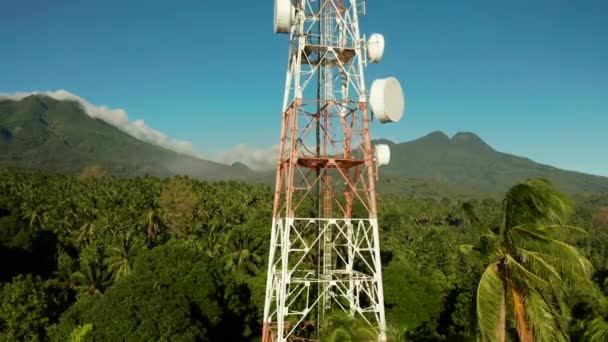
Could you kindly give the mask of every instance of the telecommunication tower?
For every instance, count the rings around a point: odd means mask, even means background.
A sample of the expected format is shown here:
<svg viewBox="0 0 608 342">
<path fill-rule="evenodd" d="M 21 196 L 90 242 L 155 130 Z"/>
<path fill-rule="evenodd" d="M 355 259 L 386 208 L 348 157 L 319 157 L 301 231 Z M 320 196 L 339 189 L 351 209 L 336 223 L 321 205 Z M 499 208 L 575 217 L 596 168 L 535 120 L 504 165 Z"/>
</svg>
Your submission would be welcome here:
<svg viewBox="0 0 608 342">
<path fill-rule="evenodd" d="M 379 123 L 397 122 L 403 116 L 405 101 L 400 83 L 393 77 L 375 80 L 367 92 L 363 71 L 368 62 L 377 63 L 382 59 L 385 41 L 381 34 L 373 34 L 366 38 L 359 32 L 359 16 L 365 14 L 365 0 L 274 0 L 274 32 L 289 34 L 290 40 L 281 125 L 263 320 L 263 342 L 318 341 L 326 317 L 337 310 L 368 323 L 379 341 L 386 341 L 386 329 L 375 189 L 379 166 L 389 164 L 390 151 L 387 145 L 370 145 L 370 108 Z"/>
</svg>

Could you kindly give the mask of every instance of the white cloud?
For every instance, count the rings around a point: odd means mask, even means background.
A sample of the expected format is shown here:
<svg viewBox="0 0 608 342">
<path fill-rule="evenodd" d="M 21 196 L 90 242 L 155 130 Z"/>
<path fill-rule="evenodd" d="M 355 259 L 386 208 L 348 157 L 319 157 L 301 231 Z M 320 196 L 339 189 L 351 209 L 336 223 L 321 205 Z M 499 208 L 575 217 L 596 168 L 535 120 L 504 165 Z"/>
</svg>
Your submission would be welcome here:
<svg viewBox="0 0 608 342">
<path fill-rule="evenodd" d="M 138 139 L 181 153 L 199 157 L 190 142 L 170 138 L 165 134 L 149 126 L 142 120 L 129 121 L 127 113 L 124 109 L 114 109 L 104 106 L 98 106 L 90 103 L 76 95 L 64 90 L 58 90 L 54 91 L 36 91 L 27 93 L 23 92 L 8 94 L 0 93 L 0 99 L 6 99 L 18 101 L 28 96 L 35 95 L 45 95 L 58 100 L 69 100 L 78 102 L 90 117 L 100 119 L 116 127 L 130 135 Z"/>
<path fill-rule="evenodd" d="M 231 164 L 235 162 L 242 162 L 254 170 L 269 170 L 275 168 L 279 149 L 278 145 L 271 146 L 266 148 L 262 148 L 256 149 L 244 144 L 239 144 L 228 150 L 218 152 L 215 156 L 214 159 L 220 163 Z"/>
</svg>

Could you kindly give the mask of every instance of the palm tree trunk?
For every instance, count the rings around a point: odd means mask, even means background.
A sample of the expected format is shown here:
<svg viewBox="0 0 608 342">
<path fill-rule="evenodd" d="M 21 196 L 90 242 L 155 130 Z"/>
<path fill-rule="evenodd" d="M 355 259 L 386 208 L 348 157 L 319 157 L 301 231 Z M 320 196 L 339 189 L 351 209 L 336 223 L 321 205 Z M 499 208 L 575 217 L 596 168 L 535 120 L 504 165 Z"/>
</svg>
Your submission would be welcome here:
<svg viewBox="0 0 608 342">
<path fill-rule="evenodd" d="M 500 300 L 500 304 L 498 322 L 495 333 L 496 338 L 496 342 L 505 342 L 506 338 L 506 306 L 507 286 L 508 282 L 505 276 L 505 261 L 503 257 L 497 265 L 497 270 L 502 283 L 503 291 Z"/>
<path fill-rule="evenodd" d="M 533 334 L 528 325 L 525 315 L 525 310 L 524 305 L 523 298 L 519 290 L 513 285 L 509 283 L 509 288 L 513 305 L 514 314 L 516 321 L 518 334 L 521 342 L 534 342 L 534 338 Z"/>
<path fill-rule="evenodd" d="M 497 336 L 497 342 L 505 342 L 506 328 L 506 310 L 505 297 L 507 296 L 502 296 L 500 310 L 499 323 L 496 336 Z"/>
</svg>

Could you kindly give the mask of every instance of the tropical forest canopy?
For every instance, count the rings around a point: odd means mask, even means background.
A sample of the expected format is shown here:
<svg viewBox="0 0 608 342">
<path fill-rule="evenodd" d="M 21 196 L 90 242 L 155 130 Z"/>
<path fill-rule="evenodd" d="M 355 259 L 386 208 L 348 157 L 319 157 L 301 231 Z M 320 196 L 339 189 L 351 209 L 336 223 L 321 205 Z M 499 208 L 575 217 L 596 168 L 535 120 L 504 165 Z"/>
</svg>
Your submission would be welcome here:
<svg viewBox="0 0 608 342">
<path fill-rule="evenodd" d="M 181 177 L 161 179 L 153 177 L 122 179 L 106 176 L 99 169 L 89 168 L 78 177 L 31 171 L 0 171 L 0 307 L 0 340 L 65 341 L 147 341 L 158 340 L 195 341 L 254 341 L 260 337 L 273 192 L 269 186 L 232 182 L 209 183 Z M 565 333 L 561 339 L 604 341 L 608 330 L 608 196 L 596 195 L 576 198 L 572 212 L 559 209 L 562 197 L 546 197 L 546 208 L 534 201 L 547 190 L 551 194 L 550 184 L 543 182 L 511 188 L 506 201 L 494 199 L 459 200 L 378 195 L 385 298 L 391 340 L 458 341 L 501 338 L 516 340 L 528 331 L 534 334 L 534 340 L 550 340 L 532 316 L 536 309 L 552 319 L 548 325 Z M 543 227 L 555 223 L 582 228 L 582 232 L 558 240 Z M 580 253 L 582 265 L 571 265 L 549 257 L 554 251 L 571 252 L 575 260 Z M 551 288 L 532 277 L 544 273 L 559 289 Z M 523 309 L 517 306 L 519 296 L 526 299 Z M 536 261 L 529 253 L 546 254 Z M 528 270 L 512 271 L 514 265 L 520 265 Z M 544 248 L 552 244 L 566 250 Z M 515 290 L 503 294 L 501 288 Z M 529 191 L 540 187 L 541 193 Z"/>
</svg>

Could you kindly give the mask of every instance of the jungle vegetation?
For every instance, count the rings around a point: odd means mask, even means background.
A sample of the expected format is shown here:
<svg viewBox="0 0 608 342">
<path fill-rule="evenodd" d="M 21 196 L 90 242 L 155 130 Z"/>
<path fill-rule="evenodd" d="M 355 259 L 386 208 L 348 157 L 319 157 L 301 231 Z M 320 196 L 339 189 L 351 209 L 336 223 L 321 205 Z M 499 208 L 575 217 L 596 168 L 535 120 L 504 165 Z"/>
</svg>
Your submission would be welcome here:
<svg viewBox="0 0 608 342">
<path fill-rule="evenodd" d="M 211 183 L 179 177 L 161 179 L 149 176 L 127 179 L 111 177 L 93 168 L 77 176 L 30 171 L 0 171 L 0 341 L 244 341 L 260 339 L 266 266 L 273 191 L 267 186 L 228 181 Z M 412 341 L 606 341 L 608 327 L 608 195 L 597 195 L 568 199 L 543 180 L 532 180 L 513 185 L 502 199 L 473 200 L 399 197 L 379 194 L 379 205 L 385 298 L 391 341 Z M 326 332 L 337 340 L 354 340 L 349 333 L 366 330 L 345 318 L 332 323 L 342 329 Z"/>
</svg>

